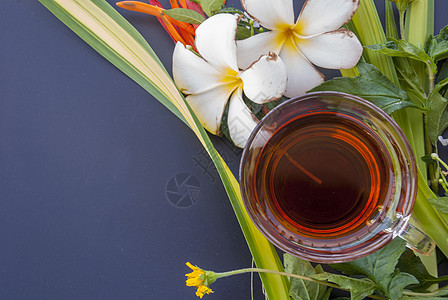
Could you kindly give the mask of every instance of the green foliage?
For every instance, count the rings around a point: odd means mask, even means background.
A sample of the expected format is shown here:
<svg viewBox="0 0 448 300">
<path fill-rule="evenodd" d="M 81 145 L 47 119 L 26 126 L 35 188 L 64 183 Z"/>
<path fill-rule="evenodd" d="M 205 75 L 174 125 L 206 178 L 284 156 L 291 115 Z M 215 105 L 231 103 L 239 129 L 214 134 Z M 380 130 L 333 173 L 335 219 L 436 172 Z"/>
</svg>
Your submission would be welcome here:
<svg viewBox="0 0 448 300">
<path fill-rule="evenodd" d="M 429 287 L 435 283 L 439 283 L 447 280 L 448 276 L 438 277 L 438 278 L 431 275 L 429 273 L 419 257 L 410 249 L 406 249 L 401 256 L 398 261 L 397 267 L 401 272 L 405 272 L 413 275 L 420 283 L 409 287 L 412 291 L 422 292 L 429 288 Z"/>
<path fill-rule="evenodd" d="M 201 5 L 201 6 L 205 14 L 210 17 L 217 13 L 224 3 L 224 0 L 201 0 L 197 2 Z"/>
<path fill-rule="evenodd" d="M 311 276 L 312 278 L 320 280 L 326 280 L 337 284 L 343 289 L 350 290 L 351 300 L 361 300 L 368 296 L 373 294 L 376 288 L 375 283 L 371 280 L 367 278 L 358 279 L 336 274 L 330 273 L 323 273 Z"/>
<path fill-rule="evenodd" d="M 325 286 L 318 283 L 313 282 L 306 280 L 295 278 L 290 278 L 290 295 L 291 299 L 296 300 L 328 300 L 331 290 Z M 284 253 L 284 262 L 285 272 L 310 277 L 312 277 L 318 274 L 324 274 L 323 268 L 319 265 L 314 268 L 308 261 L 303 260 L 291 255 Z"/>
<path fill-rule="evenodd" d="M 448 197 L 438 197 L 436 198 L 431 198 L 427 200 L 434 206 L 434 208 L 440 212 L 448 214 Z"/>
<path fill-rule="evenodd" d="M 429 139 L 433 145 L 436 145 L 438 137 L 440 131 L 441 123 L 443 123 L 442 116 L 448 104 L 448 100 L 440 95 L 438 92 L 433 92 L 428 100 L 429 104 L 429 109 L 427 113 L 426 124 Z"/>
<path fill-rule="evenodd" d="M 380 292 L 387 297 L 393 300 L 397 300 L 403 295 L 402 292 L 403 288 L 409 285 L 418 283 L 418 280 L 412 275 L 407 273 L 401 272 L 396 267 L 399 258 L 404 251 L 407 243 L 400 239 L 394 239 L 392 242 L 378 251 L 366 257 L 345 263 L 330 265 L 334 268 L 348 275 L 361 275 L 366 277 L 375 283 Z"/>
<path fill-rule="evenodd" d="M 427 42 L 426 40 L 425 50 L 433 59 L 436 62 L 440 61 L 440 60 L 448 58 L 448 25 L 443 28 L 437 36 L 428 38 Z"/>
<path fill-rule="evenodd" d="M 163 13 L 179 21 L 188 23 L 193 24 L 201 24 L 205 19 L 201 14 L 195 11 L 190 9 L 180 8 L 174 8 L 172 9 L 164 10 L 164 12 Z"/>
<path fill-rule="evenodd" d="M 392 57 L 403 57 L 408 58 L 422 62 L 428 65 L 431 69 L 433 73 L 437 73 L 437 66 L 432 58 L 423 50 L 407 41 L 403 40 L 399 40 L 389 37 L 389 41 L 385 44 L 381 45 L 376 45 L 366 46 L 366 48 L 370 49 Z"/>
<path fill-rule="evenodd" d="M 331 79 L 312 89 L 311 92 L 318 91 L 334 91 L 347 93 L 356 95 L 370 101 L 382 109 L 389 114 L 406 107 L 420 108 L 422 107 L 412 102 L 407 93 L 395 85 L 374 66 L 366 63 L 359 63 L 358 68 L 360 75 L 352 78 L 348 77 L 342 77 Z"/>
</svg>

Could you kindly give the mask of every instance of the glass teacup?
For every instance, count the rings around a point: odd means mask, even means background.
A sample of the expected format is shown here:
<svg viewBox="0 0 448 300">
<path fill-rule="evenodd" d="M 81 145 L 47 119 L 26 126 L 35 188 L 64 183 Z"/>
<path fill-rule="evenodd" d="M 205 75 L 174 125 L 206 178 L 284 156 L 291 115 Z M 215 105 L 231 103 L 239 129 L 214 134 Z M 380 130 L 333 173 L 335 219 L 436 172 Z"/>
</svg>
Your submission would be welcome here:
<svg viewBox="0 0 448 300">
<path fill-rule="evenodd" d="M 273 244 L 284 251 L 310 261 L 328 263 L 343 262 L 363 257 L 381 248 L 397 236 L 405 239 L 410 247 L 424 254 L 429 254 L 435 246 L 431 239 L 408 223 L 417 193 L 417 175 L 414 155 L 405 135 L 397 124 L 383 111 L 366 100 L 347 94 L 332 92 L 316 92 L 286 101 L 267 114 L 253 131 L 245 147 L 240 167 L 240 180 L 242 195 L 247 211 L 257 227 Z"/>
</svg>

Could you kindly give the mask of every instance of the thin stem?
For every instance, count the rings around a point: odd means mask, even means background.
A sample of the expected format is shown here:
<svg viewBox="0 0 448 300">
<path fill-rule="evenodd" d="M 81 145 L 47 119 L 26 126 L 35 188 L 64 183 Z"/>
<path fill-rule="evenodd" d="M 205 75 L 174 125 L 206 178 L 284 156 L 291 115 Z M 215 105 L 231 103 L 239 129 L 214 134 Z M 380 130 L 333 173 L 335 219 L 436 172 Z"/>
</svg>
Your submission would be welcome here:
<svg viewBox="0 0 448 300">
<path fill-rule="evenodd" d="M 242 269 L 231 271 L 220 273 L 216 273 L 217 277 L 220 278 L 226 277 L 239 274 L 250 273 L 255 272 L 262 273 L 266 273 L 289 277 L 296 278 L 324 285 L 346 291 L 350 291 L 349 289 L 345 289 L 340 287 L 339 285 L 324 281 L 317 280 L 306 276 L 284 272 L 275 271 L 266 269 L 252 268 L 246 268 Z M 374 299 L 387 300 L 388 298 L 375 295 L 371 295 L 367 297 Z"/>
<path fill-rule="evenodd" d="M 435 76 L 432 70 L 430 65 L 428 64 L 426 64 L 427 66 L 429 77 L 428 75 L 429 79 L 429 91 L 428 95 L 432 95 L 431 94 L 434 89 L 434 82 Z"/>
<path fill-rule="evenodd" d="M 426 297 L 437 296 L 442 290 L 446 290 L 446 286 L 443 287 L 438 289 L 433 292 L 426 293 L 422 293 L 407 291 L 403 291 L 403 295 L 412 296 L 422 297 Z"/>
</svg>

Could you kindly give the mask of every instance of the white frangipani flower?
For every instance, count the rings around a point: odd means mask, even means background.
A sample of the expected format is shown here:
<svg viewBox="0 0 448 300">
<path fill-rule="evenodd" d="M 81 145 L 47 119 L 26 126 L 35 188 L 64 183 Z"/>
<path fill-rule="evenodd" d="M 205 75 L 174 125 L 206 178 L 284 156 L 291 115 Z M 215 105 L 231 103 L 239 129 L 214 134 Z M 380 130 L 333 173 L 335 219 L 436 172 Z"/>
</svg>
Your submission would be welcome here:
<svg viewBox="0 0 448 300">
<path fill-rule="evenodd" d="M 243 92 L 251 100 L 260 104 L 280 98 L 285 91 L 287 78 L 286 69 L 282 61 L 276 54 L 267 52 L 267 55 L 258 56 L 248 64 L 246 70 L 240 71 L 237 64 L 237 52 L 235 39 L 238 17 L 230 14 L 217 14 L 204 21 L 196 30 L 196 36 L 195 43 L 200 56 L 185 48 L 181 43 L 177 43 L 173 56 L 173 74 L 174 80 L 181 91 L 187 95 L 186 100 L 205 128 L 213 134 L 218 134 L 226 105 L 229 100 L 228 125 L 230 135 L 235 144 L 240 147 L 244 147 L 249 136 L 258 121 L 243 101 Z"/>
<path fill-rule="evenodd" d="M 264 27 L 270 30 L 253 36 L 247 39 L 238 41 L 238 63 L 240 67 L 245 67 L 260 56 L 269 52 L 277 53 L 282 59 L 287 69 L 288 81 L 285 95 L 289 97 L 297 96 L 304 93 L 324 81 L 324 76 L 311 64 L 330 69 L 346 69 L 355 66 L 361 57 L 363 48 L 356 36 L 349 30 L 339 28 L 351 19 L 359 5 L 359 0 L 307 0 L 296 22 L 294 22 L 293 0 L 241 0 L 242 4 L 247 13 Z"/>
</svg>

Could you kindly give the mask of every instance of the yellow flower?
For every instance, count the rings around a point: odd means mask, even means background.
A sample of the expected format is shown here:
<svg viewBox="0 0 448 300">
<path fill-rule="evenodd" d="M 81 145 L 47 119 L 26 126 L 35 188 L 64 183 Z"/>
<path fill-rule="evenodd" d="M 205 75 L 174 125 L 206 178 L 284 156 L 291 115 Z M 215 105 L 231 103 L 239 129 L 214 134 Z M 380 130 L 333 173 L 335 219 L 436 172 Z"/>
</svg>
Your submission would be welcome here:
<svg viewBox="0 0 448 300">
<path fill-rule="evenodd" d="M 207 272 L 197 267 L 192 265 L 191 263 L 187 262 L 186 264 L 189 268 L 193 270 L 192 272 L 184 275 L 188 277 L 186 281 L 186 285 L 188 286 L 192 286 L 197 288 L 196 293 L 196 295 L 202 299 L 203 295 L 205 294 L 209 294 L 214 292 L 207 286 L 216 280 L 214 280 L 210 283 L 208 279 L 207 281 Z"/>
</svg>

